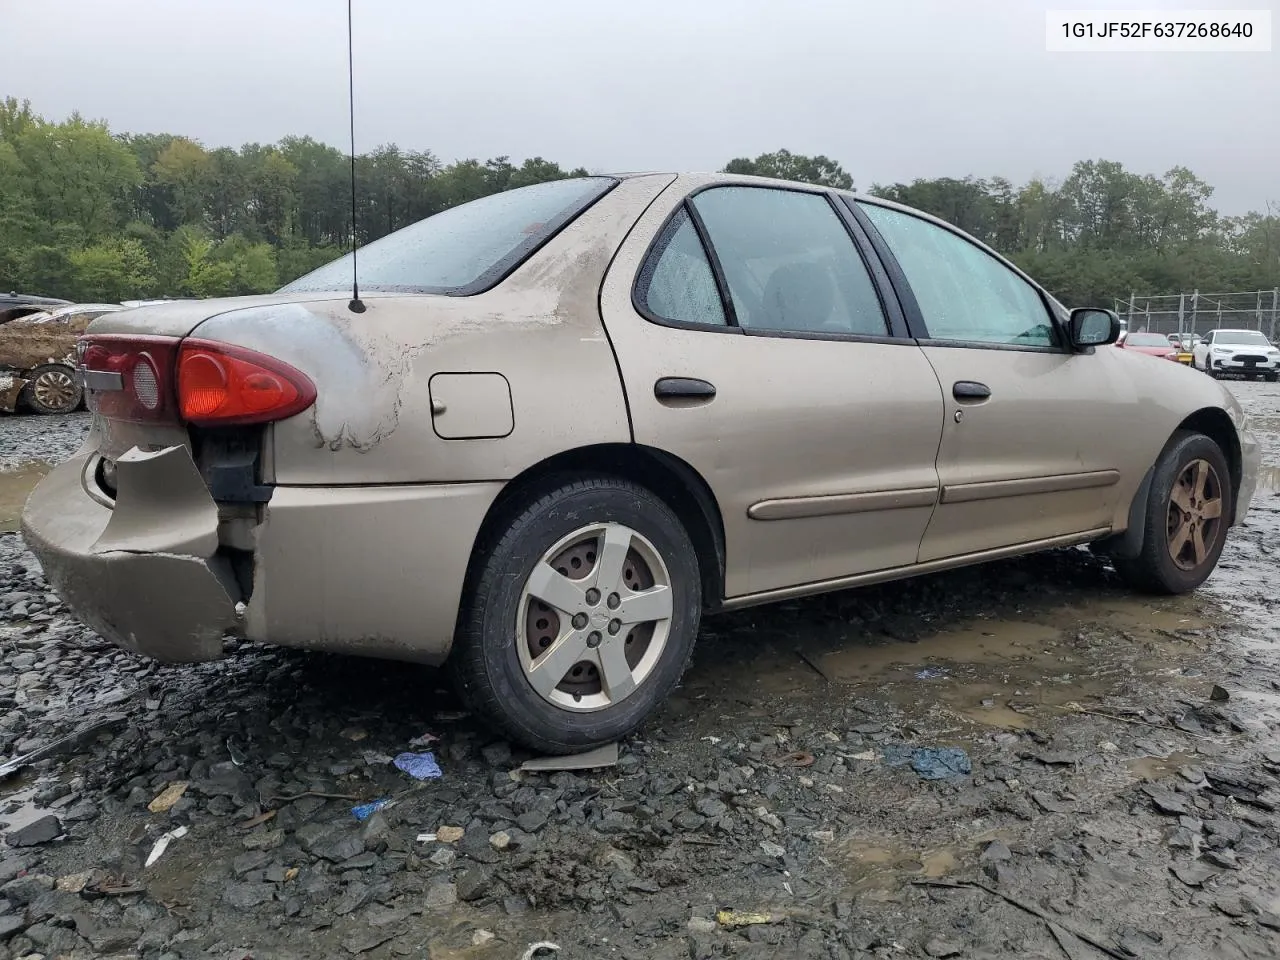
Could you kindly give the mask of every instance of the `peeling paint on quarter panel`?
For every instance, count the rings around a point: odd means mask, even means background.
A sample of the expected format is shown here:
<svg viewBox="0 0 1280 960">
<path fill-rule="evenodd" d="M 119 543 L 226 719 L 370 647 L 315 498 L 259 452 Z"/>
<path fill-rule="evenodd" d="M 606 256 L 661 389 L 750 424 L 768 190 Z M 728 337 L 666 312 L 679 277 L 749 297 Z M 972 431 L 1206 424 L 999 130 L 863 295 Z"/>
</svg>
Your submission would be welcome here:
<svg viewBox="0 0 1280 960">
<path fill-rule="evenodd" d="M 271 432 L 275 483 L 283 485 L 444 482 L 508 479 L 549 456 L 583 445 L 631 441 L 624 396 L 611 346 L 603 334 L 598 305 L 599 286 L 611 257 L 642 211 L 673 181 L 670 175 L 626 179 L 493 290 L 470 297 L 410 295 L 367 298 L 365 313 L 350 313 L 345 296 L 307 304 L 316 326 L 330 325 L 349 341 L 375 345 L 361 354 L 378 368 L 387 359 L 393 379 L 400 376 L 397 355 L 416 351 L 396 390 L 395 429 L 363 452 L 351 446 L 317 446 L 315 423 L 306 414 L 275 424 Z M 510 382 L 515 429 L 502 439 L 442 440 L 433 431 L 428 381 L 435 372 L 498 372 Z M 253 327 L 271 328 L 271 322 L 242 323 L 243 312 L 222 316 L 199 327 L 194 334 L 253 347 L 267 346 Z M 364 400 L 348 387 L 317 379 L 317 392 L 341 389 L 347 406 L 368 404 L 370 417 L 390 412 L 388 394 Z M 305 368 L 297 341 L 280 344 L 274 355 Z M 355 382 L 372 391 L 382 382 L 362 369 L 352 369 Z M 327 334 L 317 341 L 342 345 Z"/>
<path fill-rule="evenodd" d="M 338 313 L 346 308 L 327 301 L 307 304 L 289 303 L 237 311 L 215 317 L 198 327 L 197 337 L 230 342 L 284 360 L 308 375 L 318 388 L 317 400 L 310 414 L 316 445 L 336 451 L 345 446 L 367 452 L 395 431 L 398 423 L 402 389 L 416 359 L 431 343 L 427 337 L 416 343 L 404 343 L 372 323 L 350 323 Z M 377 302 L 369 304 L 370 314 L 381 309 Z"/>
</svg>

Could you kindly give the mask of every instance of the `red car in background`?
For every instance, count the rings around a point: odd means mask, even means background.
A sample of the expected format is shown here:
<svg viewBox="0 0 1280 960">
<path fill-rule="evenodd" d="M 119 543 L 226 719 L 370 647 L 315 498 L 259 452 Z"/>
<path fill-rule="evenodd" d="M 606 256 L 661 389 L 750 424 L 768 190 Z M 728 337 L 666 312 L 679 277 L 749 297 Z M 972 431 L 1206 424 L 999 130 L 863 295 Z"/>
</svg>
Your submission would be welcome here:
<svg viewBox="0 0 1280 960">
<path fill-rule="evenodd" d="M 1116 343 L 1116 348 L 1142 353 L 1167 359 L 1178 362 L 1178 350 L 1165 335 L 1156 333 L 1142 332 L 1132 332 Z"/>
</svg>

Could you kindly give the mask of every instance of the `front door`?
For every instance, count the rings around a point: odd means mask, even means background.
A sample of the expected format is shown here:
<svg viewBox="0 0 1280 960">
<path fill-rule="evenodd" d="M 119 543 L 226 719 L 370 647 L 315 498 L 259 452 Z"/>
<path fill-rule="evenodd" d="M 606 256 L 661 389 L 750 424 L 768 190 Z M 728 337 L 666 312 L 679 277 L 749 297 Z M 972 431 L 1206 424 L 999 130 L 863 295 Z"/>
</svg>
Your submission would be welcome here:
<svg viewBox="0 0 1280 960">
<path fill-rule="evenodd" d="M 1116 512 L 1121 464 L 1126 461 L 1124 432 L 1111 426 L 1114 398 L 1126 389 L 1113 381 L 1119 371 L 1102 356 L 1070 352 L 1041 292 L 1018 272 L 964 236 L 924 218 L 873 203 L 859 202 L 859 207 L 883 239 L 910 287 L 903 304 L 943 390 L 946 414 L 937 465 L 941 488 L 940 502 L 921 544 L 920 562 L 1108 529 Z"/>
<path fill-rule="evenodd" d="M 602 290 L 602 316 L 618 357 L 637 443 L 665 450 L 690 464 L 708 483 L 723 517 L 726 545 L 726 596 L 735 598 L 912 563 L 938 496 L 936 461 L 944 404 L 932 367 L 906 334 L 896 303 L 889 304 L 856 242 L 853 222 L 824 191 L 724 184 L 688 194 L 700 181 L 682 178 L 646 213 L 617 255 Z"/>
</svg>

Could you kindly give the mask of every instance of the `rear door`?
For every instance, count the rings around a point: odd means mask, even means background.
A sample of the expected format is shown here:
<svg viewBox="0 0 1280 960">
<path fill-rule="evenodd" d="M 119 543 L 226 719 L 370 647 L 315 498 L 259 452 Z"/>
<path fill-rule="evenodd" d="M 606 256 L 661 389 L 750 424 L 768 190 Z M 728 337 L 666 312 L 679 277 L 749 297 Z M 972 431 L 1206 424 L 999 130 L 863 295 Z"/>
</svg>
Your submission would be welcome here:
<svg viewBox="0 0 1280 960">
<path fill-rule="evenodd" d="M 1045 296 L 1016 270 L 958 231 L 899 209 L 858 200 L 855 205 L 897 280 L 907 318 L 940 382 L 947 407 L 937 465 L 941 488 L 940 501 L 921 544 L 920 562 L 1108 530 L 1117 507 L 1119 466 L 1125 462 L 1125 432 L 1114 428 L 1115 400 L 1132 389 L 1112 382 L 1117 368 L 1098 354 L 1070 352 Z"/>
<path fill-rule="evenodd" d="M 905 337 L 905 324 L 880 266 L 863 260 L 853 218 L 822 190 L 774 188 L 683 178 L 652 206 L 620 250 L 602 288 L 602 314 L 624 378 L 636 442 L 671 452 L 697 470 L 709 485 L 723 516 L 726 544 L 726 594 L 731 598 L 912 564 L 937 497 L 936 457 L 944 408 L 937 380 L 919 348 Z"/>
</svg>

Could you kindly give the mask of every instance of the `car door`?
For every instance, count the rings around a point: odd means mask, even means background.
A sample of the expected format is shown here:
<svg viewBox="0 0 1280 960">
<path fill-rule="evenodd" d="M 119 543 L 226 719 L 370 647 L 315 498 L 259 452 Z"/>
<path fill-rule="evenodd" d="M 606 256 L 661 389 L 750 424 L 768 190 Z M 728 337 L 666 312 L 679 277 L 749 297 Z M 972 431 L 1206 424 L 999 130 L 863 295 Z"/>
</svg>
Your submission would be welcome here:
<svg viewBox="0 0 1280 960">
<path fill-rule="evenodd" d="M 869 265 L 854 238 L 860 227 L 826 192 L 814 189 L 782 189 L 684 177 L 648 210 L 619 251 L 602 288 L 602 313 L 623 377 L 636 442 L 666 451 L 693 467 L 709 485 L 724 521 L 727 598 L 739 598 L 913 563 L 939 491 L 935 464 L 944 406 L 936 378 L 919 348 L 905 337 L 905 324 L 879 264 Z"/>
<path fill-rule="evenodd" d="M 1103 533 L 1110 528 L 1119 497 L 1120 465 L 1125 462 L 1125 431 L 1115 428 L 1116 398 L 1132 394 L 1132 386 L 1120 382 L 1121 370 L 1104 355 L 1075 353 L 1066 349 L 1062 330 L 1042 292 L 1015 269 L 971 239 L 941 223 L 887 205 L 858 201 L 856 206 L 899 286 L 908 320 L 941 384 L 947 409 L 937 462 L 941 499 L 921 543 L 919 561 L 924 562 L 1013 546 Z"/>
<path fill-rule="evenodd" d="M 1204 338 L 1193 347 L 1193 366 L 1203 370 L 1207 370 L 1207 360 L 1214 338 L 1214 331 L 1209 331 Z"/>
</svg>

